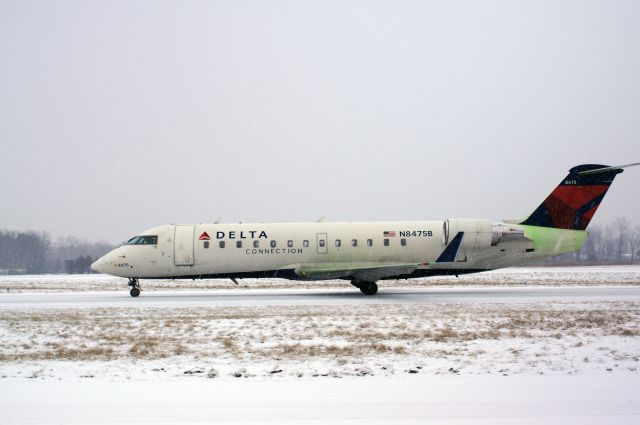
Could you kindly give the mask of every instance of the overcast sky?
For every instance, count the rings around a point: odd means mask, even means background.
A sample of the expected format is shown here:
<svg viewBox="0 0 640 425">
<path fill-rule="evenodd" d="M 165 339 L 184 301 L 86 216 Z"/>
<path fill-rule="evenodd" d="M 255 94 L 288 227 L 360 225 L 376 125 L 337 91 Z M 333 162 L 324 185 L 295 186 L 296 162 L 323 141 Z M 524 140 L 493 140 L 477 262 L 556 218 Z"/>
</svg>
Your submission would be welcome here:
<svg viewBox="0 0 640 425">
<path fill-rule="evenodd" d="M 621 164 L 640 161 L 640 1 L 605 1 L 289 1 L 8 1 L 0 0 L 0 228 L 47 231 L 52 234 L 118 242 L 148 228 L 167 223 L 278 221 L 353 220 L 422 220 L 455 217 L 511 218 L 528 216 L 574 165 L 585 163 Z M 640 166 L 618 177 L 592 224 L 603 224 L 623 215 L 640 224 Z"/>
</svg>

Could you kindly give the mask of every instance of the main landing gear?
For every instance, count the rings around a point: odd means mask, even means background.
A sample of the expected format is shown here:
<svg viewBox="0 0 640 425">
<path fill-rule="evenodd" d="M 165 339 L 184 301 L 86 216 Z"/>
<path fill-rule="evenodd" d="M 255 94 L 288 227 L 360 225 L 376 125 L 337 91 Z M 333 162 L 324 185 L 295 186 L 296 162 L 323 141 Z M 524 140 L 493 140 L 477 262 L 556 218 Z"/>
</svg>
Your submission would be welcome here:
<svg viewBox="0 0 640 425">
<path fill-rule="evenodd" d="M 129 278 L 129 283 L 127 284 L 131 287 L 130 294 L 133 297 L 137 297 L 139 296 L 141 291 L 138 280 L 137 278 Z"/>
<path fill-rule="evenodd" d="M 361 292 L 365 295 L 374 295 L 376 294 L 378 290 L 378 286 L 376 282 L 371 282 L 356 280 L 352 280 L 351 283 L 354 286 L 360 289 Z"/>
</svg>

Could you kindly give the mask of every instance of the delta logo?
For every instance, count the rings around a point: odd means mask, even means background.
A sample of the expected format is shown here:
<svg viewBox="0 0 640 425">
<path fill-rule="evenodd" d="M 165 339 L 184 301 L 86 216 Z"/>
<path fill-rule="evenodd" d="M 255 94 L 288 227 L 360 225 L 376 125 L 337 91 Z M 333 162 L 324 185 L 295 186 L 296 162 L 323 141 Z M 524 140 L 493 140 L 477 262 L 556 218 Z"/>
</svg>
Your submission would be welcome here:
<svg viewBox="0 0 640 425">
<path fill-rule="evenodd" d="M 205 231 L 199 236 L 199 240 L 203 241 L 207 241 L 211 239 L 207 232 Z"/>
</svg>

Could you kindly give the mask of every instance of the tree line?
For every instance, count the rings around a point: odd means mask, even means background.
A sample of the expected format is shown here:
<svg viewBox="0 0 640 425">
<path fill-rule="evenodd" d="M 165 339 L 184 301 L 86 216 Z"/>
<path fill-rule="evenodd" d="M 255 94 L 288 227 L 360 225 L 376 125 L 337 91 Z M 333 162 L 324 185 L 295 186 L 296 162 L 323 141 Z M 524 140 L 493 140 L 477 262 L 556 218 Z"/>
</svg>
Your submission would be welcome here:
<svg viewBox="0 0 640 425">
<path fill-rule="evenodd" d="M 73 237 L 60 237 L 52 242 L 49 235 L 45 232 L 0 230 L 0 273 L 31 274 L 54 273 L 91 273 L 90 266 L 93 261 L 113 249 L 111 244 L 104 242 L 91 242 Z M 627 218 L 619 217 L 613 223 L 597 226 L 593 226 L 588 229 L 590 235 L 585 244 L 579 252 L 555 257 L 542 261 L 541 265 L 584 264 L 613 264 L 640 263 L 640 225 L 633 226 Z"/>
<path fill-rule="evenodd" d="M 633 225 L 626 217 L 618 217 L 610 224 L 591 226 L 586 230 L 590 233 L 587 241 L 579 252 L 567 254 L 542 261 L 543 265 L 578 264 L 589 265 L 614 264 L 627 264 L 640 263 L 640 225 Z"/>
<path fill-rule="evenodd" d="M 60 237 L 52 241 L 48 233 L 31 231 L 22 232 L 7 230 L 0 230 L 0 273 L 7 274 L 82 273 L 91 273 L 90 266 L 93 261 L 113 249 L 111 244 L 104 242 L 91 242 L 73 237 Z"/>
</svg>

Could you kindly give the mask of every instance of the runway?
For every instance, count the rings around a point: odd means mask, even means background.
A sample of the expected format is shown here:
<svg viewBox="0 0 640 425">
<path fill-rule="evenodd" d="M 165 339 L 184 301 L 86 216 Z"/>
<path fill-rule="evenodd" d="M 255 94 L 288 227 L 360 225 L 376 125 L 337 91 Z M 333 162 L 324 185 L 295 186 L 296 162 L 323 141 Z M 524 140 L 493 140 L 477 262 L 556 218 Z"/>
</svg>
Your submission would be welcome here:
<svg viewBox="0 0 640 425">
<path fill-rule="evenodd" d="M 42 293 L 0 294 L 0 309 L 43 309 L 131 307 L 142 308 L 187 307 L 296 305 L 430 304 L 453 303 L 512 303 L 535 302 L 583 302 L 606 301 L 640 301 L 640 286 L 587 287 L 572 287 L 523 287 L 501 288 L 493 287 L 485 288 L 471 287 L 449 288 L 381 288 L 376 296 L 365 296 L 355 289 L 310 289 L 249 289 L 194 291 L 144 291 L 139 298 L 131 298 L 126 291 L 116 292 Z"/>
</svg>

